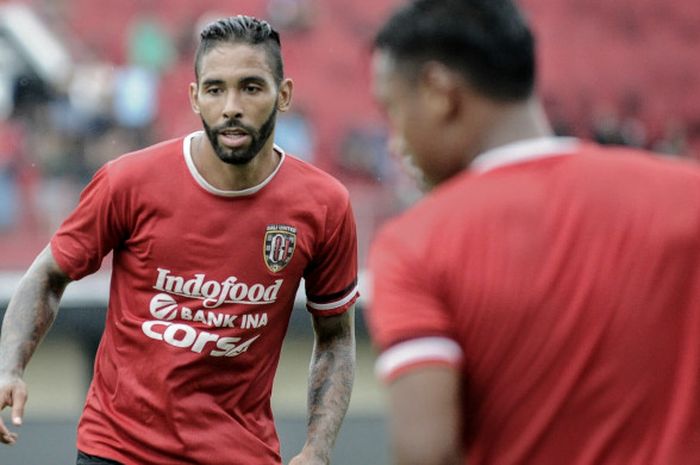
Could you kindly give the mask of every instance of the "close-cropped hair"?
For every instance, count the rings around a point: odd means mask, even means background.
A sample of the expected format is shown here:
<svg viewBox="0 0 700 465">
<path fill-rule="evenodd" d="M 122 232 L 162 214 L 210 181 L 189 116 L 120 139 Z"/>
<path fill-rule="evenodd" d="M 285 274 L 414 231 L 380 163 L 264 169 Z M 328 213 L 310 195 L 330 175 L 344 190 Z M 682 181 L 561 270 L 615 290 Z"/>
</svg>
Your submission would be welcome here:
<svg viewBox="0 0 700 465">
<path fill-rule="evenodd" d="M 199 72 L 202 58 L 212 49 L 224 43 L 238 44 L 237 43 L 264 47 L 269 58 L 275 80 L 278 85 L 282 82 L 284 75 L 283 62 L 281 54 L 281 43 L 279 33 L 266 21 L 249 16 L 239 15 L 220 19 L 209 24 L 201 31 L 199 43 L 195 55 L 195 76 L 199 81 Z"/>
<path fill-rule="evenodd" d="M 526 99 L 532 94 L 535 81 L 535 56 L 533 35 L 522 14 L 511 0 L 415 0 L 400 8 L 379 31 L 374 42 L 375 49 L 387 52 L 406 73 L 414 77 L 423 64 L 429 61 L 437 61 L 459 73 L 479 92 L 496 101 L 517 101 Z"/>
</svg>

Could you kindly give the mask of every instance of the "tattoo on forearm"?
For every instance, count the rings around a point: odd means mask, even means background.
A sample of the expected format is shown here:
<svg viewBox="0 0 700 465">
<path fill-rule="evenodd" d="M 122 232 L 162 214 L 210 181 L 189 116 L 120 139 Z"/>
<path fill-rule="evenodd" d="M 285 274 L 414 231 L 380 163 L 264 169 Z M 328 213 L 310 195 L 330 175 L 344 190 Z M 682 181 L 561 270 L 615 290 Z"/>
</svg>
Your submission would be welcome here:
<svg viewBox="0 0 700 465">
<path fill-rule="evenodd" d="M 312 409 L 323 404 L 323 399 L 330 388 L 332 384 L 329 378 L 329 367 L 333 366 L 335 359 L 335 354 L 331 352 L 326 352 L 318 356 L 315 361 L 311 370 L 308 403 L 312 414 L 315 414 Z M 316 417 L 309 417 L 309 425 L 313 424 Z"/>
<path fill-rule="evenodd" d="M 323 452 L 325 461 L 329 460 L 330 451 L 334 443 L 349 403 L 354 380 L 355 358 L 355 348 L 354 337 L 352 329 L 343 327 L 341 330 L 324 340 L 317 342 L 311 362 L 308 398 L 308 430 L 309 442 L 313 442 L 316 450 Z"/>
</svg>

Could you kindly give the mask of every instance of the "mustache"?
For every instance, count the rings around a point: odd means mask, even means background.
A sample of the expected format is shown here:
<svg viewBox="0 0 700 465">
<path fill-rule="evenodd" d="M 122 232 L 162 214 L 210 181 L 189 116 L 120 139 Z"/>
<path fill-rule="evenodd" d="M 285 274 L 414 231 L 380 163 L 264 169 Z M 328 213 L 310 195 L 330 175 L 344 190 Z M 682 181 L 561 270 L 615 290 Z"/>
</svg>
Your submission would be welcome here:
<svg viewBox="0 0 700 465">
<path fill-rule="evenodd" d="M 245 131 L 249 134 L 255 136 L 257 135 L 257 130 L 254 128 L 244 124 L 236 120 L 232 120 L 228 122 L 218 126 L 212 127 L 211 130 L 215 133 L 217 133 L 227 129 L 241 129 Z"/>
</svg>

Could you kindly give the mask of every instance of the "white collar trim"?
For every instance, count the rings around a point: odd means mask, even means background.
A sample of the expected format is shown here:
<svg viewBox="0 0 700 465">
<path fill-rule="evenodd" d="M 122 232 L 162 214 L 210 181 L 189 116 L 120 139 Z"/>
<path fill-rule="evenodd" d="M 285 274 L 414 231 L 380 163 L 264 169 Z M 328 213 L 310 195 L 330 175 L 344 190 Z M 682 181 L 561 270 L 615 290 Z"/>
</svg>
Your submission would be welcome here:
<svg viewBox="0 0 700 465">
<path fill-rule="evenodd" d="M 504 166 L 557 155 L 569 155 L 574 153 L 580 146 L 580 142 L 577 138 L 567 137 L 542 137 L 522 140 L 491 149 L 478 155 L 471 163 L 469 169 L 478 173 L 483 173 Z"/>
<path fill-rule="evenodd" d="M 192 139 L 199 134 L 203 134 L 203 131 L 197 131 L 186 136 L 183 142 L 183 153 L 186 164 L 191 174 L 197 183 L 208 192 L 218 196 L 231 197 L 238 197 L 251 195 L 257 193 L 271 181 L 280 169 L 286 157 L 286 154 L 283 149 L 274 144 L 274 150 L 278 152 L 281 156 L 279 163 L 270 175 L 256 186 L 241 190 L 225 190 L 219 189 L 210 184 L 201 174 L 197 169 L 192 158 L 191 145 Z"/>
</svg>

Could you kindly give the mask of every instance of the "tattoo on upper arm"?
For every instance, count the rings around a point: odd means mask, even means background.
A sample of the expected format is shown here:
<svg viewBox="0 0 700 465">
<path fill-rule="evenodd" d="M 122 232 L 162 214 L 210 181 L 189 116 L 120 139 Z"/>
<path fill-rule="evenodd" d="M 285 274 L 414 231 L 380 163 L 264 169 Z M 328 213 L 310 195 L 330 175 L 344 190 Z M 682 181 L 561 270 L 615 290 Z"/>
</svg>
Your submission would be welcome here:
<svg viewBox="0 0 700 465">
<path fill-rule="evenodd" d="M 40 254 L 22 279 L 19 286 L 8 307 L 3 324 L 3 330 L 0 339 L 0 348 L 3 354 L 2 368 L 14 371 L 22 371 L 38 345 L 54 321 L 58 310 L 59 301 L 66 286 L 70 280 L 66 274 L 61 271 L 47 248 Z"/>
</svg>

